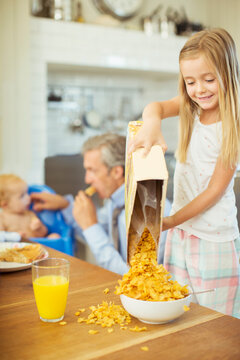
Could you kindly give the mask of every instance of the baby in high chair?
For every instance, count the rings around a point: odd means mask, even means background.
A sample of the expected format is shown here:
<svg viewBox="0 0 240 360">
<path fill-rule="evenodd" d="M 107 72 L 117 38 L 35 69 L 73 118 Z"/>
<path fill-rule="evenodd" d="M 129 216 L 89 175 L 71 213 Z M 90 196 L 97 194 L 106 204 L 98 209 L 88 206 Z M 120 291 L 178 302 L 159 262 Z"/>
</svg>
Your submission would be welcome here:
<svg viewBox="0 0 240 360">
<path fill-rule="evenodd" d="M 30 197 L 27 191 L 28 189 L 27 183 L 19 177 L 13 174 L 4 174 L 0 176 L 0 206 L 1 210 L 0 215 L 0 231 L 18 232 L 23 238 L 40 238 L 44 237 L 51 238 L 60 238 L 60 234 L 54 233 L 48 234 L 48 230 L 47 228 L 36 215 L 33 211 L 29 210 L 30 202 L 31 202 Z"/>
</svg>

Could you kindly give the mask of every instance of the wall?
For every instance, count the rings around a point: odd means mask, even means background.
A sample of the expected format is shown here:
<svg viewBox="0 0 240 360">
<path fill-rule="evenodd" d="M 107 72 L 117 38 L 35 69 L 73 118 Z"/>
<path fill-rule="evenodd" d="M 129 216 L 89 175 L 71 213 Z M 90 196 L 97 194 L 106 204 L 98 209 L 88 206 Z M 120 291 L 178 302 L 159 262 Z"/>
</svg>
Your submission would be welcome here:
<svg viewBox="0 0 240 360">
<path fill-rule="evenodd" d="M 222 27 L 229 31 L 233 38 L 236 44 L 237 50 L 240 58 L 240 25 L 239 21 L 240 7 L 240 0 L 210 0 L 207 8 L 208 10 L 208 14 L 209 24 L 213 27 Z"/>
<path fill-rule="evenodd" d="M 1 51 L 0 62 L 0 156 L 0 168 L 1 172 L 16 172 L 21 175 L 25 175 L 31 165 L 30 123 L 29 80 L 29 31 L 28 0 L 0 0 L 0 47 Z"/>
</svg>

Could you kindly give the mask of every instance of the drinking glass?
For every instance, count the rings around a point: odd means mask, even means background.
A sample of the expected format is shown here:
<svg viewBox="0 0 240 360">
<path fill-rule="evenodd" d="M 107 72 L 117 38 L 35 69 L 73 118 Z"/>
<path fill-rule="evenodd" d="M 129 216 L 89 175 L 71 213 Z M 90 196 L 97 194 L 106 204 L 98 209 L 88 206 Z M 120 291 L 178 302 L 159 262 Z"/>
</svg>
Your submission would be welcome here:
<svg viewBox="0 0 240 360">
<path fill-rule="evenodd" d="M 69 271 L 70 265 L 69 261 L 65 259 L 55 258 L 47 258 L 49 259 L 38 260 L 33 262 L 32 267 L 32 280 L 35 299 L 39 315 L 41 320 L 47 322 L 56 322 L 61 321 L 64 317 L 65 310 L 67 301 L 68 290 L 69 284 Z"/>
</svg>

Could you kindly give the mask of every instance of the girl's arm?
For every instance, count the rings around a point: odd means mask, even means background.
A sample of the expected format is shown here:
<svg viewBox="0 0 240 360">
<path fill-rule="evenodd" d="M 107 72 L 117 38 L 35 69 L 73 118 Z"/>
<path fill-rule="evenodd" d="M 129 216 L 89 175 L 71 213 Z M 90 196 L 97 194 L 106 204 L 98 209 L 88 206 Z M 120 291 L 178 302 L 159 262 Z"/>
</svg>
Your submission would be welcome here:
<svg viewBox="0 0 240 360">
<path fill-rule="evenodd" d="M 160 102 L 154 102 L 147 105 L 144 109 L 142 116 L 144 122 L 141 128 L 134 138 L 129 142 L 128 152 L 130 153 L 141 147 L 145 148 L 145 155 L 149 152 L 152 146 L 158 144 L 163 148 L 164 152 L 167 150 L 167 146 L 161 132 L 161 120 L 165 118 L 176 116 L 179 114 L 179 98 L 178 96 L 169 100 Z"/>
<path fill-rule="evenodd" d="M 223 195 L 226 189 L 235 173 L 236 167 L 232 168 L 228 168 L 224 167 L 220 159 L 218 159 L 212 176 L 207 188 L 200 194 L 189 203 L 173 215 L 163 219 L 163 231 L 176 226 L 198 215 L 206 210 L 215 204 Z"/>
</svg>

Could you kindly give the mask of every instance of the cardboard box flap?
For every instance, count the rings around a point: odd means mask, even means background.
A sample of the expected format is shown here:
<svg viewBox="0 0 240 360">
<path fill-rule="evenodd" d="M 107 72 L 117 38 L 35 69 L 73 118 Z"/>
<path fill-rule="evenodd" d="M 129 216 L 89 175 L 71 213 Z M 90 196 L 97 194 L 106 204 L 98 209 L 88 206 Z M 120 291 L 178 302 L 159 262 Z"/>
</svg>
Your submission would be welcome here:
<svg viewBox="0 0 240 360">
<path fill-rule="evenodd" d="M 135 151 L 132 155 L 133 161 L 133 170 L 135 181 L 154 179 L 159 179 L 168 180 L 168 173 L 163 152 L 162 148 L 158 145 L 154 145 L 151 149 L 147 156 L 143 156 L 144 149 L 139 149 Z"/>
</svg>

